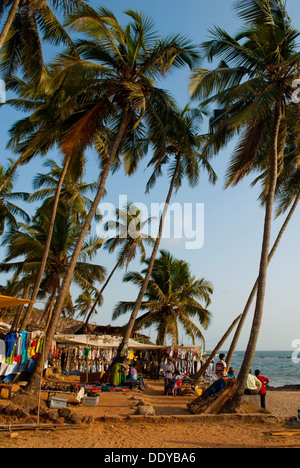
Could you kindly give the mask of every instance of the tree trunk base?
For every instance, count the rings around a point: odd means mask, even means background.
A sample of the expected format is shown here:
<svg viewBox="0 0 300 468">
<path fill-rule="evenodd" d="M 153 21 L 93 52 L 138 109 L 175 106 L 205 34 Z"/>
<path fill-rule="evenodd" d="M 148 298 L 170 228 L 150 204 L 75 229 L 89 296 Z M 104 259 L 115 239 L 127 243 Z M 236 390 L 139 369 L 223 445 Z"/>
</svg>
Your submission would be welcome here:
<svg viewBox="0 0 300 468">
<path fill-rule="evenodd" d="M 39 398 L 38 393 L 37 393 L 33 391 L 19 390 L 11 399 L 12 403 L 18 406 L 25 407 L 35 407 L 37 406 L 39 402 Z"/>
</svg>

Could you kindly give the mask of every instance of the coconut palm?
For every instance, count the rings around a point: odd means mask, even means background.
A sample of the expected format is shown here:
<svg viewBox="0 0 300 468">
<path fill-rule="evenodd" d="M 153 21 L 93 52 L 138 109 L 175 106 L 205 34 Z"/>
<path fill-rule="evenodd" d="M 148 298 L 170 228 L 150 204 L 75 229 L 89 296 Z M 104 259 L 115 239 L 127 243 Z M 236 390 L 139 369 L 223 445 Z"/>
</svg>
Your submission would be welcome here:
<svg viewBox="0 0 300 468">
<path fill-rule="evenodd" d="M 62 128 L 62 124 L 57 114 L 61 101 L 59 98 L 49 107 L 48 102 L 53 90 L 49 84 L 47 75 L 36 87 L 33 83 L 16 78 L 10 80 L 9 87 L 17 93 L 18 98 L 8 101 L 8 104 L 28 112 L 34 110 L 33 114 L 26 118 L 18 122 L 12 127 L 11 132 L 12 136 L 9 145 L 15 152 L 20 153 L 18 160 L 12 164 L 6 175 L 0 183 L 0 190 L 3 191 L 19 166 L 27 163 L 34 157 L 38 155 L 45 155 L 56 143 Z M 68 170 L 72 170 L 76 165 L 72 163 L 71 154 L 64 158 L 63 168 L 57 183 L 56 192 L 53 201 L 50 221 L 48 228 L 48 235 L 47 240 L 44 245 L 44 254 L 34 288 L 31 291 L 31 302 L 28 307 L 25 316 L 28 319 L 31 313 L 40 288 L 50 248 L 52 235 L 63 182 Z M 74 155 L 77 162 L 78 167 L 82 167 L 83 153 Z M 51 117 L 52 127 L 45 130 L 45 118 Z M 75 180 L 79 179 L 77 169 L 74 176 Z M 38 128 L 39 134 L 36 134 Z"/>
<path fill-rule="evenodd" d="M 1 193 L 0 202 L 0 235 L 2 235 L 5 229 L 9 228 L 13 228 L 17 227 L 17 221 L 16 216 L 28 222 L 30 219 L 27 213 L 12 201 L 17 200 L 27 201 L 29 198 L 29 194 L 13 192 L 13 183 L 11 180 L 10 183 L 6 186 L 5 190 Z M 3 166 L 0 166 L 0 181 L 6 177 L 6 172 Z"/>
<path fill-rule="evenodd" d="M 68 216 L 72 219 L 73 225 L 79 227 L 86 214 L 87 210 L 90 206 L 92 202 L 86 195 L 86 192 L 95 190 L 95 184 L 86 184 L 80 176 L 81 167 L 75 170 L 75 174 L 70 165 L 71 161 L 65 163 L 63 169 L 54 160 L 49 160 L 44 164 L 52 170 L 47 174 L 38 174 L 34 177 L 33 186 L 35 189 L 40 188 L 28 200 L 32 202 L 44 199 L 44 203 L 36 210 L 35 219 L 44 213 L 52 213 L 48 229 L 48 234 L 42 263 L 33 289 L 31 295 L 31 300 L 35 301 L 42 283 L 42 280 L 48 257 L 52 235 L 55 223 L 56 213 L 62 206 L 63 214 L 65 210 L 65 203 L 69 206 Z M 24 327 L 30 318 L 34 305 L 32 302 L 28 307 L 22 323 Z M 41 189 L 46 184 L 47 188 Z M 97 221 L 99 216 L 94 216 Z"/>
<path fill-rule="evenodd" d="M 192 77 L 191 89 L 194 96 L 204 100 L 205 106 L 210 102 L 217 103 L 218 108 L 212 121 L 213 135 L 209 145 L 211 151 L 217 151 L 233 137 L 238 137 L 238 143 L 230 164 L 228 184 L 237 184 L 252 168 L 256 168 L 258 160 L 262 155 L 260 148 L 266 148 L 264 166 L 268 171 L 268 188 L 265 209 L 265 219 L 254 316 L 248 344 L 243 363 L 239 375 L 239 387 L 234 404 L 239 406 L 254 355 L 262 318 L 265 293 L 274 199 L 278 175 L 282 169 L 282 164 L 287 131 L 287 107 L 292 95 L 292 82 L 298 75 L 300 55 L 297 51 L 296 40 L 299 34 L 293 27 L 285 9 L 281 2 L 276 0 L 239 0 L 234 3 L 239 16 L 245 23 L 245 27 L 236 37 L 232 37 L 220 28 L 215 28 L 211 33 L 213 38 L 202 46 L 207 58 L 211 60 L 218 58 L 222 63 L 213 71 L 201 70 L 195 71 Z"/>
<path fill-rule="evenodd" d="M 214 183 L 216 180 L 216 175 L 206 158 L 202 154 L 200 148 L 204 138 L 199 132 L 199 124 L 202 120 L 202 114 L 196 110 L 191 110 L 188 105 L 181 111 L 177 110 L 176 117 L 170 118 L 166 124 L 166 150 L 163 154 L 155 152 L 153 157 L 149 164 L 154 166 L 154 170 L 147 184 L 147 190 L 153 187 L 157 179 L 162 173 L 162 167 L 169 164 L 170 178 L 170 183 L 159 225 L 159 230 L 148 265 L 148 269 L 143 281 L 134 307 L 120 346 L 119 351 L 120 353 L 131 335 L 137 315 L 140 309 L 144 295 L 151 277 L 152 270 L 162 237 L 164 223 L 171 198 L 174 192 L 180 189 L 185 176 L 191 186 L 195 186 L 199 182 L 200 168 L 202 168 L 208 172 L 210 181 Z"/>
<path fill-rule="evenodd" d="M 79 224 L 85 217 L 92 203 L 91 199 L 87 195 L 94 193 L 97 187 L 95 182 L 91 183 L 86 183 L 82 177 L 82 168 L 77 168 L 78 176 L 74 174 L 74 172 L 69 170 L 65 175 L 59 197 L 59 203 L 68 204 L 70 208 L 70 215 L 73 219 L 74 225 Z M 63 169 L 55 160 L 51 159 L 45 162 L 44 166 L 50 170 L 46 173 L 39 173 L 34 176 L 33 183 L 34 193 L 30 196 L 29 201 L 32 202 L 43 201 L 42 205 L 36 210 L 36 216 L 45 211 L 52 212 L 56 192 Z M 100 222 L 100 217 L 97 213 L 95 220 Z"/>
<path fill-rule="evenodd" d="M 36 132 L 36 140 L 46 138 L 44 133 L 48 132 L 48 140 L 52 139 L 52 128 L 54 127 L 55 138 L 59 132 L 59 145 L 65 156 L 70 157 L 82 153 L 88 147 L 98 145 L 105 160 L 98 181 L 98 189 L 94 201 L 81 230 L 55 305 L 45 341 L 45 350 L 49 349 L 64 302 L 70 286 L 83 243 L 104 193 L 107 178 L 128 135 L 132 137 L 138 127 L 156 129 L 155 135 L 157 144 L 163 145 L 164 128 L 159 117 L 168 113 L 174 104 L 168 93 L 156 87 L 154 80 L 163 76 L 171 69 L 185 65 L 193 66 L 198 55 L 194 48 L 187 39 L 176 35 L 162 40 L 154 30 L 152 22 L 146 16 L 127 10 L 131 22 L 123 29 L 111 12 L 103 8 L 96 10 L 85 5 L 69 16 L 68 25 L 78 32 L 84 32 L 89 38 L 77 41 L 76 55 L 61 55 L 55 64 L 52 84 L 60 97 L 64 95 L 65 101 L 59 108 L 59 113 L 53 121 L 51 107 L 56 104 L 57 97 L 55 93 L 49 103 L 50 115 L 45 117 L 45 125 Z M 34 392 L 34 383 L 27 389 Z M 110 147 L 105 147 L 108 140 Z M 39 378 L 34 382 L 38 384 Z"/>
<path fill-rule="evenodd" d="M 192 276 L 189 265 L 185 261 L 174 258 L 169 252 L 162 250 L 159 256 L 155 261 L 145 295 L 145 300 L 142 302 L 140 310 L 148 311 L 136 319 L 134 329 L 155 325 L 157 329 L 157 338 L 156 343 L 159 345 L 165 345 L 167 336 L 171 337 L 173 344 L 178 344 L 178 327 L 180 323 L 186 334 L 191 337 L 194 345 L 196 337 L 204 342 L 204 338 L 200 328 L 190 319 L 196 317 L 205 330 L 210 323 L 211 315 L 207 308 L 211 302 L 211 296 L 213 293 L 213 287 L 211 283 L 203 278 L 199 280 Z M 143 283 L 147 268 L 141 272 L 129 272 L 124 277 L 124 282 L 131 282 L 139 286 Z M 121 315 L 133 309 L 136 303 L 132 302 L 121 302 L 114 308 L 113 319 L 117 318 Z M 149 264 L 149 259 L 145 263 Z M 204 306 L 200 304 L 203 302 Z"/>
<path fill-rule="evenodd" d="M 86 320 L 86 318 L 89 312 L 96 302 L 95 308 L 98 305 L 102 305 L 102 296 L 98 295 L 97 296 L 98 301 L 95 301 L 94 292 L 95 291 L 90 289 L 85 289 L 76 299 L 75 304 L 75 308 L 78 313 L 77 318 L 83 318 L 83 320 Z"/>
<path fill-rule="evenodd" d="M 143 213 L 136 206 L 129 202 L 123 209 L 116 209 L 115 213 L 116 221 L 108 221 L 103 228 L 107 231 L 112 230 L 118 231 L 117 235 L 107 239 L 104 243 L 103 248 L 108 250 L 111 254 L 119 247 L 116 264 L 107 278 L 100 290 L 100 299 L 98 295 L 89 313 L 86 318 L 86 325 L 92 316 L 97 305 L 102 297 L 103 293 L 117 269 L 125 266 L 126 271 L 131 261 L 135 259 L 137 252 L 139 252 L 141 261 L 144 261 L 146 257 L 146 252 L 144 244 L 153 245 L 154 239 L 149 235 L 142 231 L 151 220 L 151 218 L 144 220 L 142 219 Z"/>
<path fill-rule="evenodd" d="M 68 46 L 72 46 L 72 40 L 60 22 L 57 16 L 63 15 L 70 11 L 81 3 L 81 0 L 64 0 L 62 3 L 55 0 L 48 2 L 45 0 L 0 0 L 0 20 L 2 19 L 6 10 L 8 10 L 8 14 L 0 34 L 0 47 L 1 53 L 0 57 L 1 65 L 1 69 L 4 70 L 6 76 L 14 74 L 20 67 L 25 77 L 34 80 L 36 84 L 41 78 L 44 71 L 43 42 L 45 41 L 55 45 L 63 44 Z"/>
<path fill-rule="evenodd" d="M 277 208 L 275 213 L 276 217 L 288 213 L 280 229 L 273 245 L 270 251 L 268 259 L 269 264 L 276 251 L 288 225 L 292 218 L 300 201 L 300 172 L 298 164 L 298 157 L 299 147 L 297 141 L 298 131 L 295 136 L 291 130 L 288 134 L 287 142 L 285 147 L 284 168 L 278 178 L 275 196 L 275 200 L 277 204 Z M 257 278 L 256 280 L 247 301 L 232 341 L 227 354 L 226 361 L 227 367 L 229 367 L 243 327 L 249 311 L 256 294 L 258 283 Z M 264 189 L 260 197 L 263 205 L 266 200 L 268 184 L 268 173 L 263 173 L 253 181 L 253 186 L 262 180 Z"/>
<path fill-rule="evenodd" d="M 44 245 L 47 239 L 49 220 L 47 214 L 43 213 L 30 224 L 20 224 L 19 229 L 6 233 L 4 241 L 8 252 L 4 260 L 0 265 L 0 272 L 12 272 L 16 271 L 32 279 L 30 283 L 34 285 L 40 270 L 43 257 Z M 79 234 L 79 224 L 74 225 L 71 210 L 65 202 L 64 210 L 61 206 L 56 218 L 48 257 L 42 280 L 38 298 L 43 300 L 48 297 L 46 310 L 54 305 L 55 298 L 59 291 L 64 276 L 68 268 L 68 262 Z M 83 289 L 90 288 L 97 282 L 103 282 L 105 271 L 104 267 L 90 263 L 104 242 L 96 236 L 91 238 L 84 244 L 73 277 L 73 282 Z M 74 309 L 69 292 L 64 305 L 64 312 L 73 314 Z M 21 329 L 23 329 L 28 317 L 22 319 Z"/>
</svg>

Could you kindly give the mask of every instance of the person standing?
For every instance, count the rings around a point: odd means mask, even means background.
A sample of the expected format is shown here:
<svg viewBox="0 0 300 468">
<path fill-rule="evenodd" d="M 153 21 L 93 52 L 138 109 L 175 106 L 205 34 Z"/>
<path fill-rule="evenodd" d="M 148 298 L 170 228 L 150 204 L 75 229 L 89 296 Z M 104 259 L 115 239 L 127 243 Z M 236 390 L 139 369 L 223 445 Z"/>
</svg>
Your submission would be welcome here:
<svg viewBox="0 0 300 468">
<path fill-rule="evenodd" d="M 270 380 L 270 379 L 267 378 L 260 375 L 260 370 L 256 369 L 258 370 L 255 370 L 255 375 L 262 385 L 261 386 L 259 393 L 261 401 L 261 406 L 264 410 L 266 407 L 266 390 L 265 386 L 269 384 Z"/>
<path fill-rule="evenodd" d="M 166 363 L 163 368 L 164 376 L 164 381 L 165 385 L 164 390 L 164 394 L 167 395 L 168 391 L 169 384 L 171 383 L 175 370 L 174 366 L 170 358 L 168 358 Z"/>
<path fill-rule="evenodd" d="M 247 379 L 247 381 L 246 388 L 244 392 L 245 395 L 258 395 L 261 389 L 262 385 L 262 383 L 258 380 L 256 376 L 251 374 L 251 370 L 250 372 Z"/>
<path fill-rule="evenodd" d="M 219 356 L 219 360 L 216 364 L 215 369 L 215 373 L 218 379 L 222 378 L 223 379 L 227 379 L 227 366 L 225 360 L 225 356 L 224 354 L 220 354 Z"/>
</svg>

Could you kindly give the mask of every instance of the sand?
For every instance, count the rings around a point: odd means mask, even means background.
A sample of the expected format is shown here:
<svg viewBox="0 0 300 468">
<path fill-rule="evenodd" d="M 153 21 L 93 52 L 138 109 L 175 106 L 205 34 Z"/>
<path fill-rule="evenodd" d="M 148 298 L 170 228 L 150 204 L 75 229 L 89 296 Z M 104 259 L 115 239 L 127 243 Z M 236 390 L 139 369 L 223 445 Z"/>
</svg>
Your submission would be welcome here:
<svg viewBox="0 0 300 468">
<path fill-rule="evenodd" d="M 70 396 L 68 407 L 75 413 L 94 417 L 92 424 L 78 429 L 33 430 L 5 432 L 0 432 L 0 448 L 103 448 L 103 455 L 110 449 L 128 449 L 132 448 L 159 449 L 185 449 L 189 452 L 201 448 L 221 448 L 284 447 L 300 447 L 300 436 L 279 436 L 269 435 L 273 431 L 289 431 L 296 428 L 300 430 L 300 425 L 295 419 L 300 403 L 300 392 L 291 392 L 273 391 L 268 393 L 267 398 L 268 415 L 261 413 L 259 407 L 244 405 L 242 414 L 228 415 L 192 415 L 187 408 L 187 403 L 193 400 L 194 396 L 163 396 L 163 382 L 151 382 L 143 392 L 136 391 L 124 393 L 101 393 L 99 405 L 95 408 L 79 406 L 74 397 Z M 147 417 L 135 415 L 137 401 L 142 398 L 145 403 L 154 407 L 156 415 Z M 0 397 L 0 403 L 7 401 L 5 395 Z M 43 400 L 47 399 L 44 393 Z"/>
</svg>

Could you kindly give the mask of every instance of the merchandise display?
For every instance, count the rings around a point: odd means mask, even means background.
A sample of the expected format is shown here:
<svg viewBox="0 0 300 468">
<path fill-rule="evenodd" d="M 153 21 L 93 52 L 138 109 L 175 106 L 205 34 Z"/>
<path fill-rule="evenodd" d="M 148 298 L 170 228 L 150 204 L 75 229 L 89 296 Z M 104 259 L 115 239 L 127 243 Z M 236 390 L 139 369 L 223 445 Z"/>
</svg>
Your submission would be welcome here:
<svg viewBox="0 0 300 468">
<path fill-rule="evenodd" d="M 31 332 L 25 331 L 20 331 L 18 332 L 11 332 L 6 334 L 4 338 L 0 340 L 0 377 L 2 381 L 12 380 L 16 375 L 22 372 L 32 372 L 35 366 L 37 359 L 43 348 L 44 335 L 43 331 L 35 331 Z"/>
</svg>

